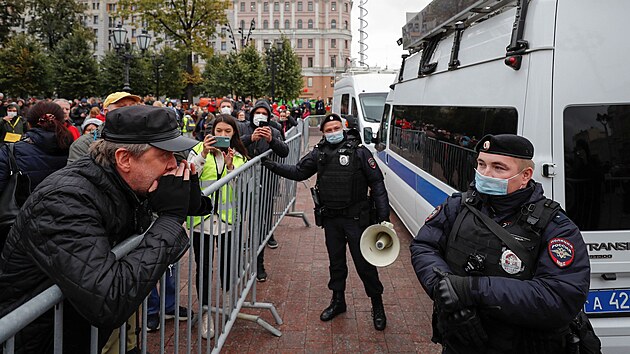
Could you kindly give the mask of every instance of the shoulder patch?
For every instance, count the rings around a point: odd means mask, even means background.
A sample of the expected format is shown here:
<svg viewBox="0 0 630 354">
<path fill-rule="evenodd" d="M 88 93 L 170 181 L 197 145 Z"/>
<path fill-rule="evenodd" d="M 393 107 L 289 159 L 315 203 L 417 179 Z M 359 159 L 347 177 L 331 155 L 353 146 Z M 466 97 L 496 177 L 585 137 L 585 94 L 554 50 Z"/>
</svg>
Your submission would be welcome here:
<svg viewBox="0 0 630 354">
<path fill-rule="evenodd" d="M 442 206 L 440 205 L 438 205 L 425 220 L 425 223 L 429 222 L 431 220 L 436 216 L 438 215 L 442 208 Z"/>
<path fill-rule="evenodd" d="M 565 268 L 572 264 L 575 255 L 574 246 L 571 242 L 563 238 L 554 238 L 549 241 L 548 246 L 548 253 L 551 259 L 557 266 L 561 268 Z"/>
<path fill-rule="evenodd" d="M 372 169 L 376 169 L 376 162 L 373 157 L 370 157 L 367 161 L 369 165 Z"/>
</svg>

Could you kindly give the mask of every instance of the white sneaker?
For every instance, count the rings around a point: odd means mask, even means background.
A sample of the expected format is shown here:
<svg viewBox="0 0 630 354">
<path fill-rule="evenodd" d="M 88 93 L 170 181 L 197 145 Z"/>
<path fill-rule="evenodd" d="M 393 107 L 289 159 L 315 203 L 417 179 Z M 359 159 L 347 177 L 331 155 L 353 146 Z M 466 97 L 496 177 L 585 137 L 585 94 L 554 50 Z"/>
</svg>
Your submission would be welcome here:
<svg viewBox="0 0 630 354">
<path fill-rule="evenodd" d="M 214 336 L 214 321 L 210 321 L 210 327 L 208 330 L 208 320 L 209 312 L 204 312 L 202 316 L 202 338 L 206 339 L 215 337 Z"/>
</svg>

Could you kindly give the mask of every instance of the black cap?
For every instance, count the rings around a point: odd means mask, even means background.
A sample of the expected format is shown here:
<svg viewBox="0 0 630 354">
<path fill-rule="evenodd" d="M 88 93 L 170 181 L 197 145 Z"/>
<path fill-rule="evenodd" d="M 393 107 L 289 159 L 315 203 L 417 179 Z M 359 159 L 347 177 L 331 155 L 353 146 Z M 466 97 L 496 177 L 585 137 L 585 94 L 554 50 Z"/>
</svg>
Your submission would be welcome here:
<svg viewBox="0 0 630 354">
<path fill-rule="evenodd" d="M 331 114 L 322 119 L 320 126 L 320 131 L 323 131 L 324 125 L 329 122 L 336 121 L 342 122 L 342 120 L 340 116 L 334 113 L 332 114 Z"/>
<path fill-rule="evenodd" d="M 108 112 L 102 134 L 104 140 L 116 143 L 135 144 L 147 144 L 166 151 L 176 152 L 190 149 L 199 143 L 198 141 L 188 138 L 182 136 L 175 115 L 175 111 L 168 108 L 143 105 L 136 105 L 134 106 L 122 107 Z"/>
<path fill-rule="evenodd" d="M 533 158 L 534 152 L 534 148 L 531 142 L 524 137 L 512 134 L 501 134 L 499 135 L 486 135 L 478 142 L 475 148 L 476 153 L 483 152 L 491 154 L 501 155 L 530 160 Z"/>
</svg>

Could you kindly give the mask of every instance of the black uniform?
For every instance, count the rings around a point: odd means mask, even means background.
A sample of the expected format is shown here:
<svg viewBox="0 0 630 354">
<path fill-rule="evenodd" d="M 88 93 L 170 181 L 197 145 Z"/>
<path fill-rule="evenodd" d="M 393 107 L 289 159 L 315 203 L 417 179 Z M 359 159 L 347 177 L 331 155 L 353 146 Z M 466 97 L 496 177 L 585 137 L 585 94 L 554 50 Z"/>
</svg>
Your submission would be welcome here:
<svg viewBox="0 0 630 354">
<path fill-rule="evenodd" d="M 557 203 L 544 197 L 541 185 L 531 180 L 524 188 L 506 195 L 491 195 L 480 193 L 474 182 L 466 193 L 456 193 L 436 208 L 427 219 L 410 246 L 412 262 L 418 278 L 427 292 L 434 300 L 434 341 L 444 344 L 444 353 L 566 353 L 569 325 L 579 312 L 585 300 L 589 289 L 590 269 L 588 254 L 579 229 L 562 211 Z M 488 153 L 528 159 L 534 150 L 521 157 L 511 154 L 509 144 L 501 151 L 501 137 L 485 139 Z M 438 300 L 445 290 L 445 277 L 459 298 L 457 308 Z"/>
<path fill-rule="evenodd" d="M 271 171 L 289 179 L 301 181 L 307 179 L 317 173 L 318 177 L 317 184 L 321 206 L 322 218 L 330 264 L 330 280 L 328 286 L 332 291 L 343 292 L 348 271 L 346 263 L 346 244 L 348 244 L 355 266 L 369 297 L 381 296 L 383 289 L 376 267 L 368 263 L 361 254 L 359 246 L 361 234 L 370 224 L 389 220 L 389 204 L 382 173 L 369 150 L 360 144 L 360 137 L 347 133 L 345 138 L 340 144 L 332 145 L 322 139 L 311 152 L 302 158 L 297 165 L 280 165 L 267 160 L 265 164 Z M 368 199 L 368 186 L 371 198 L 376 206 L 376 220 L 369 220 L 371 205 Z"/>
</svg>

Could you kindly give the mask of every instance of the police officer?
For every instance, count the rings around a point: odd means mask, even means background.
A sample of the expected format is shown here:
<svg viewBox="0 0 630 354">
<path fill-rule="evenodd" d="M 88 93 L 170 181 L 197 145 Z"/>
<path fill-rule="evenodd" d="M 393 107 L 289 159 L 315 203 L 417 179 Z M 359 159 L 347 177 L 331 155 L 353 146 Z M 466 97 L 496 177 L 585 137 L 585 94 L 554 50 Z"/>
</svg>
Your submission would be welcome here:
<svg viewBox="0 0 630 354">
<path fill-rule="evenodd" d="M 484 136 L 474 148 L 478 153 L 475 179 L 466 193 L 455 193 L 430 214 L 410 246 L 412 262 L 417 276 L 424 288 L 434 301 L 434 342 L 442 343 L 445 353 L 565 353 L 571 336 L 568 326 L 583 306 L 589 289 L 590 267 L 586 247 L 579 229 L 564 213 L 556 202 L 544 197 L 542 186 L 534 180 L 533 145 L 526 138 L 510 134 Z"/>
<path fill-rule="evenodd" d="M 295 165 L 282 165 L 268 160 L 264 161 L 265 166 L 275 173 L 289 179 L 302 181 L 318 173 L 317 181 L 319 212 L 321 216 L 321 225 L 324 229 L 330 264 L 329 268 L 330 278 L 328 286 L 333 292 L 332 302 L 322 313 L 320 317 L 321 321 L 328 321 L 347 310 L 344 293 L 348 271 L 346 260 L 346 243 L 349 248 L 357 271 L 372 302 L 372 316 L 375 329 L 384 330 L 386 326 L 386 318 L 382 301 L 383 286 L 380 281 L 376 267 L 368 263 L 362 255 L 359 247 L 361 234 L 371 224 L 389 220 L 389 203 L 383 180 L 383 176 L 369 150 L 363 146 L 356 130 L 344 133 L 341 118 L 336 114 L 331 114 L 322 120 L 320 129 L 325 136 L 314 148 Z M 368 197 L 368 187 L 376 209 L 375 220 L 370 220 L 371 203 Z"/>
</svg>

